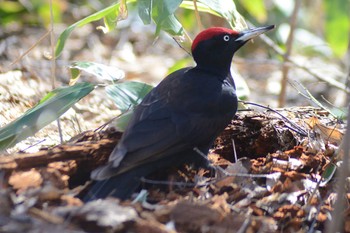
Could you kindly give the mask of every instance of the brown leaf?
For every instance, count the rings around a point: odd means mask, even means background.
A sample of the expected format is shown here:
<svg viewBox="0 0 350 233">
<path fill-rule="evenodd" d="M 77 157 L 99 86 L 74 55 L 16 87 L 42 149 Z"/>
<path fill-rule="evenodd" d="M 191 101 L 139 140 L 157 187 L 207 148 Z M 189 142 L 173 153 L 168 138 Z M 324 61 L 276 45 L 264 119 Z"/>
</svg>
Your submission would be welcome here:
<svg viewBox="0 0 350 233">
<path fill-rule="evenodd" d="M 35 169 L 32 169 L 28 171 L 18 172 L 14 172 L 10 177 L 8 182 L 13 188 L 19 192 L 25 191 L 29 188 L 33 188 L 40 187 L 43 181 L 43 179 L 40 173 Z"/>
<path fill-rule="evenodd" d="M 332 143 L 337 143 L 335 144 L 340 145 L 341 142 L 344 134 L 334 126 L 332 127 L 327 126 L 321 123 L 317 117 L 313 116 L 306 120 L 306 122 L 310 127 L 313 130 L 321 136 L 321 137 L 324 141 L 328 141 Z"/>
<path fill-rule="evenodd" d="M 217 210 L 224 216 L 230 213 L 231 211 L 231 209 L 227 202 L 228 195 L 229 194 L 225 193 L 221 195 L 216 195 L 211 199 L 212 203 L 211 208 Z"/>
<path fill-rule="evenodd" d="M 293 171 L 285 171 L 283 175 L 289 178 L 293 181 L 304 179 L 308 178 L 308 175 L 304 173 Z"/>
</svg>

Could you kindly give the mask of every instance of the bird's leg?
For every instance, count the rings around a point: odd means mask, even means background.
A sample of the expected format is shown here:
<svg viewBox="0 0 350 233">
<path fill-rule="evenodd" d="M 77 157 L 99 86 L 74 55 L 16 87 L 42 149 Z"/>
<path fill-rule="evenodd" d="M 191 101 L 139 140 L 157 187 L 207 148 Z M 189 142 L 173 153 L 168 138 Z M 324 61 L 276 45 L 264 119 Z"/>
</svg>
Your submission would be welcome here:
<svg viewBox="0 0 350 233">
<path fill-rule="evenodd" d="M 211 164 L 209 159 L 208 158 L 207 154 L 204 154 L 198 147 L 194 147 L 193 149 L 197 154 L 200 157 L 198 158 L 197 156 L 195 163 L 196 161 L 195 165 L 198 167 L 203 168 L 209 171 L 210 175 L 211 176 L 215 176 L 217 169 L 217 168 L 212 165 Z"/>
</svg>

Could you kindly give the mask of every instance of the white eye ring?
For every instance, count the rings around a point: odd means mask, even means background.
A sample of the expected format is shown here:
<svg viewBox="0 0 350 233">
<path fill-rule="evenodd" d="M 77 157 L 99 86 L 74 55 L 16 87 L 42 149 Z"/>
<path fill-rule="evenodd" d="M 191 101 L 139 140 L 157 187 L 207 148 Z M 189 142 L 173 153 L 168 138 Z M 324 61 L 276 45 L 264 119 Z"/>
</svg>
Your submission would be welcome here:
<svg viewBox="0 0 350 233">
<path fill-rule="evenodd" d="M 224 42 L 225 40 L 226 42 L 230 40 L 230 39 L 229 35 L 225 35 L 223 38 Z"/>
</svg>

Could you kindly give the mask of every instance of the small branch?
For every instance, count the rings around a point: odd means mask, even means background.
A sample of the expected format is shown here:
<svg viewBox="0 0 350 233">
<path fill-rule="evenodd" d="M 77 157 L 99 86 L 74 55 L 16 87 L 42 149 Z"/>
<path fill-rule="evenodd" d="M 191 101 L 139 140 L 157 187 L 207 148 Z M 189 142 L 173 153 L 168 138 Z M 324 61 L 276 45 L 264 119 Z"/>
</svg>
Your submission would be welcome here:
<svg viewBox="0 0 350 233">
<path fill-rule="evenodd" d="M 292 64 L 296 67 L 304 71 L 317 79 L 330 85 L 331 86 L 343 91 L 348 94 L 350 94 L 350 88 L 342 83 L 334 79 L 330 79 L 327 77 L 323 77 L 312 71 L 307 67 L 303 65 L 300 64 L 292 58 L 290 57 L 285 60 Z M 266 35 L 262 34 L 258 37 L 263 41 L 279 55 L 283 57 L 285 52 L 272 40 Z M 349 77 L 350 75 L 350 67 L 349 69 Z M 249 23 L 250 25 L 254 26 L 253 24 Z"/>
<path fill-rule="evenodd" d="M 53 7 L 52 0 L 50 0 L 50 36 L 51 54 L 52 52 L 51 59 L 51 73 L 52 89 L 55 89 L 56 87 L 56 79 L 55 75 L 56 69 L 56 58 L 54 54 L 55 54 L 55 46 L 54 27 L 53 9 Z M 61 142 L 62 144 L 62 141 Z"/>
<path fill-rule="evenodd" d="M 57 215 L 52 214 L 49 212 L 39 209 L 35 207 L 31 207 L 28 211 L 28 213 L 39 218 L 40 219 L 52 224 L 57 224 L 55 225 L 63 224 L 65 220 L 63 219 L 65 218 L 60 217 Z"/>
<path fill-rule="evenodd" d="M 195 10 L 195 14 L 199 30 L 202 31 L 203 29 L 203 27 L 200 17 L 197 4 L 197 0 L 193 0 Z"/>
<path fill-rule="evenodd" d="M 219 166 L 214 166 L 212 167 L 218 170 L 227 177 L 239 177 L 256 178 L 267 178 L 275 176 L 275 174 L 253 174 L 235 173 L 233 174 L 228 172 Z M 193 150 L 205 159 L 209 161 L 208 157 L 200 150 L 196 147 L 194 147 Z M 223 179 L 218 179 L 213 182 L 214 183 L 221 180 Z"/>
<path fill-rule="evenodd" d="M 50 0 L 50 28 L 51 26 L 50 32 L 50 36 L 51 54 L 51 75 L 52 89 L 55 89 L 56 87 L 56 75 L 55 77 L 56 69 L 56 65 L 55 46 L 54 27 L 53 7 L 52 1 L 53 0 Z M 63 135 L 60 120 L 58 117 L 57 122 L 58 129 L 61 145 L 63 142 Z"/>
<path fill-rule="evenodd" d="M 198 186 L 194 183 L 181 182 L 165 181 L 155 180 L 147 179 L 143 177 L 141 177 L 140 180 L 141 182 L 150 184 L 159 185 L 173 185 L 187 187 L 193 187 Z M 204 186 L 208 184 L 203 185 Z"/>
<path fill-rule="evenodd" d="M 343 139 L 342 146 L 344 153 L 342 165 L 339 170 L 339 173 L 337 177 L 337 198 L 336 202 L 334 206 L 334 210 L 332 215 L 332 219 L 327 227 L 326 232 L 330 233 L 337 232 L 343 232 L 344 228 L 344 215 L 345 211 L 344 207 L 346 195 L 346 190 L 347 178 L 349 175 L 350 148 L 350 144 L 348 143 L 350 140 L 350 105 L 348 105 L 347 126 L 346 133 Z"/>
<path fill-rule="evenodd" d="M 233 138 L 231 139 L 232 145 L 232 146 L 234 154 L 235 162 L 239 161 L 238 160 L 236 149 L 234 139 Z"/>
<path fill-rule="evenodd" d="M 184 48 L 180 42 L 174 37 L 173 38 L 173 39 L 181 49 L 185 51 L 191 58 L 192 56 L 192 54 Z"/>
<path fill-rule="evenodd" d="M 333 116 L 335 118 L 337 118 L 337 116 L 330 111 L 332 110 L 330 110 L 317 100 L 310 92 L 306 87 L 299 82 L 297 81 L 293 81 L 296 83 L 305 91 L 306 95 L 299 90 L 296 86 L 291 83 L 291 84 L 298 92 L 301 95 L 315 104 L 319 107 L 323 109 Z"/>
<path fill-rule="evenodd" d="M 278 105 L 279 107 L 283 107 L 285 105 L 286 99 L 286 91 L 287 87 L 288 79 L 289 66 L 285 65 L 287 62 L 290 56 L 292 50 L 292 46 L 294 37 L 294 33 L 296 25 L 298 12 L 300 8 L 301 2 L 301 0 L 295 0 L 295 3 L 293 11 L 290 20 L 290 31 L 286 44 L 286 51 L 284 55 L 283 56 L 284 63 L 282 67 L 282 73 L 281 88 Z"/>
<path fill-rule="evenodd" d="M 72 160 L 82 161 L 83 160 L 88 160 L 97 154 L 100 156 L 103 154 L 109 155 L 113 149 L 118 140 L 113 138 L 109 139 L 102 139 L 96 142 L 91 141 L 87 141 L 80 143 L 69 144 L 61 145 L 51 148 L 47 150 L 42 150 L 35 153 L 26 154 L 20 153 L 7 156 L 0 156 L 0 170 L 4 171 L 23 170 L 30 168 L 46 166 L 52 162 Z"/>
<path fill-rule="evenodd" d="M 21 153 L 23 153 L 27 150 L 29 150 L 29 149 L 38 145 L 44 142 L 45 141 L 47 140 L 45 139 L 41 139 L 43 140 L 40 140 L 37 142 L 31 145 L 26 148 L 20 150 Z"/>
<path fill-rule="evenodd" d="M 348 94 L 350 94 L 350 90 L 347 86 L 342 83 L 341 83 L 334 79 L 329 79 L 329 77 L 323 77 L 312 71 L 307 67 L 303 65 L 299 64 L 293 58 L 289 57 L 288 59 L 285 59 L 296 67 L 304 71 L 319 80 L 323 82 L 325 82 L 331 86 L 343 91 Z M 259 36 L 264 42 L 278 54 L 282 57 L 284 55 L 284 51 L 273 41 L 267 36 L 263 34 Z"/>
<path fill-rule="evenodd" d="M 51 33 L 51 29 L 44 34 L 44 35 L 39 38 L 37 42 L 32 45 L 27 51 L 22 54 L 9 65 L 10 66 L 14 65 L 15 64 L 19 61 L 23 59 L 23 57 L 27 55 L 30 52 L 43 40 Z"/>
<path fill-rule="evenodd" d="M 286 117 L 277 111 L 273 109 L 266 106 L 261 105 L 256 103 L 245 101 L 239 101 L 242 102 L 244 104 L 253 105 L 262 108 L 266 109 L 275 113 L 281 117 L 284 121 L 289 123 L 290 125 L 294 127 L 295 128 L 289 127 L 287 124 L 286 127 L 295 132 L 301 135 L 302 136 L 308 136 L 308 133 L 303 129 L 299 127 L 299 126 L 292 122 Z"/>
</svg>

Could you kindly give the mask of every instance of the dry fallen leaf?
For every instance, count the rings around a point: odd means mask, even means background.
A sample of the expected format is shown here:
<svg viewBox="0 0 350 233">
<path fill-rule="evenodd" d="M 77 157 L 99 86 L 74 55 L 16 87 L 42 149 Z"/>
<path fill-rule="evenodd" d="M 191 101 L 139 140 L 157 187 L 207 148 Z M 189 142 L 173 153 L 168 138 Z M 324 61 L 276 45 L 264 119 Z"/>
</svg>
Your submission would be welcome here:
<svg viewBox="0 0 350 233">
<path fill-rule="evenodd" d="M 321 138 L 325 141 L 329 141 L 331 143 L 335 143 L 339 146 L 341 142 L 344 134 L 338 129 L 335 126 L 331 127 L 322 124 L 318 118 L 314 116 L 313 116 L 306 120 L 306 122 L 310 127 L 312 130 L 319 134 Z"/>
<path fill-rule="evenodd" d="M 19 192 L 25 191 L 29 188 L 31 188 L 40 187 L 43 181 L 43 179 L 40 173 L 35 169 L 30 169 L 32 170 L 21 172 L 14 172 L 10 177 L 8 182 L 13 188 Z"/>
</svg>

